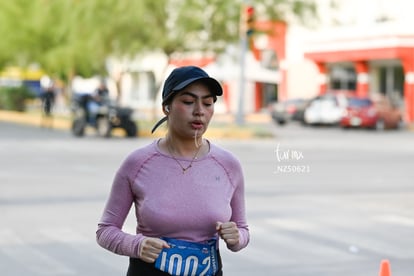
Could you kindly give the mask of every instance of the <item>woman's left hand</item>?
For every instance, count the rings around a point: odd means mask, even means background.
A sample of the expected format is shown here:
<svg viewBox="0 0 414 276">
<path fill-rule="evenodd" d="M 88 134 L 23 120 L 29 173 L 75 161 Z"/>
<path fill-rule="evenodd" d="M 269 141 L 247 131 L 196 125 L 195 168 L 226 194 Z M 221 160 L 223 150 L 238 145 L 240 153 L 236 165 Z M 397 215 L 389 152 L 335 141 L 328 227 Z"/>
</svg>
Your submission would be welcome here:
<svg viewBox="0 0 414 276">
<path fill-rule="evenodd" d="M 240 237 L 238 228 L 235 222 L 227 222 L 223 223 L 221 222 L 217 222 L 216 225 L 216 229 L 220 237 L 224 240 L 228 247 L 229 246 L 233 246 L 238 244 L 239 243 L 239 239 Z"/>
</svg>

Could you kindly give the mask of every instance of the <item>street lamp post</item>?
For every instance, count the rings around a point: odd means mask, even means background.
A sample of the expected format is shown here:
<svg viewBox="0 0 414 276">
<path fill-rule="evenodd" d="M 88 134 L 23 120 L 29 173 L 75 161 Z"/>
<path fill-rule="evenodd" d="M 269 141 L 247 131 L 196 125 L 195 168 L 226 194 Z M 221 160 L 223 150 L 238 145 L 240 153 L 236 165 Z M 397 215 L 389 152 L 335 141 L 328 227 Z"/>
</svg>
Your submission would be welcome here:
<svg viewBox="0 0 414 276">
<path fill-rule="evenodd" d="M 240 39 L 240 46 L 241 50 L 240 55 L 240 71 L 239 84 L 238 91 L 239 89 L 238 108 L 237 112 L 236 121 L 237 125 L 243 125 L 244 123 L 244 104 L 245 82 L 245 57 L 247 50 L 247 40 L 246 36 L 242 36 Z"/>
<path fill-rule="evenodd" d="M 254 31 L 254 8 L 243 2 L 241 12 L 241 17 L 240 30 L 241 28 L 240 37 L 240 65 L 239 90 L 239 94 L 238 109 L 236 117 L 236 123 L 239 125 L 244 125 L 244 107 L 245 81 L 246 79 L 245 74 L 245 70 L 246 52 L 247 54 L 249 40 L 252 35 Z"/>
</svg>

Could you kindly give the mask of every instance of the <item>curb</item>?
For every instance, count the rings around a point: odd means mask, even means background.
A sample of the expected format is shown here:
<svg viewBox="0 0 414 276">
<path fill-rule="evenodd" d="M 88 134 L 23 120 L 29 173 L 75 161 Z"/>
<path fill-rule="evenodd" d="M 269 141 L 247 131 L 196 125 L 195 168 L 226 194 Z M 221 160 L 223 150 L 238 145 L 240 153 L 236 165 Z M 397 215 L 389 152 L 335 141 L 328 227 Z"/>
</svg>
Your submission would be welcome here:
<svg viewBox="0 0 414 276">
<path fill-rule="evenodd" d="M 206 133 L 206 137 L 224 139 L 242 139 L 265 138 L 270 138 L 274 136 L 270 128 L 269 120 L 266 115 L 261 114 L 257 115 L 252 115 L 246 116 L 246 124 L 242 126 L 238 126 L 233 123 L 229 115 L 215 115 Z M 0 110 L 0 121 L 41 127 L 45 124 L 45 119 L 43 118 L 41 113 L 30 113 Z M 68 117 L 54 116 L 52 120 L 52 128 L 56 129 L 69 131 L 71 127 L 71 122 Z M 139 137 L 146 137 L 151 138 L 164 137 L 166 133 L 166 128 L 160 128 L 156 133 L 152 134 L 151 133 L 150 127 L 145 127 L 139 126 Z M 123 130 L 115 129 L 113 133 L 114 136 L 124 136 Z M 152 124 L 145 122 L 144 125 L 152 125 Z"/>
</svg>

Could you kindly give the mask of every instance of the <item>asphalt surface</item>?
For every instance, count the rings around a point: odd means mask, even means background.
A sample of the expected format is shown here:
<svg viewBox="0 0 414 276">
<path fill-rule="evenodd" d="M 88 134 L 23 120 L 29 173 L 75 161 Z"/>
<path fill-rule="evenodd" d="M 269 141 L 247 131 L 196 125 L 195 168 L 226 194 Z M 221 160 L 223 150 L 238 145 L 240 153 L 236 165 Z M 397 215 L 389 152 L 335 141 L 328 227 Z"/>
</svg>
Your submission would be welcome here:
<svg viewBox="0 0 414 276">
<path fill-rule="evenodd" d="M 292 276 L 361 276 L 378 275 L 380 262 L 385 259 L 390 260 L 392 275 L 414 276 L 414 133 L 407 131 L 385 131 L 345 130 L 323 127 L 313 128 L 292 124 L 285 127 L 268 125 L 275 138 L 257 139 L 214 139 L 214 142 L 234 152 L 243 165 L 246 181 L 246 199 L 248 220 L 251 231 L 251 242 L 247 248 L 237 253 L 230 252 L 221 245 L 225 276 L 269 275 Z M 125 275 L 127 258 L 109 253 L 95 243 L 96 224 L 101 214 L 115 171 L 127 153 L 148 143 L 153 139 L 126 139 L 118 137 L 105 139 L 90 135 L 78 140 L 67 131 L 44 129 L 39 127 L 0 122 L 0 275 L 14 276 L 27 275 Z M 134 218 L 128 218 L 124 231 L 134 232 Z"/>
</svg>

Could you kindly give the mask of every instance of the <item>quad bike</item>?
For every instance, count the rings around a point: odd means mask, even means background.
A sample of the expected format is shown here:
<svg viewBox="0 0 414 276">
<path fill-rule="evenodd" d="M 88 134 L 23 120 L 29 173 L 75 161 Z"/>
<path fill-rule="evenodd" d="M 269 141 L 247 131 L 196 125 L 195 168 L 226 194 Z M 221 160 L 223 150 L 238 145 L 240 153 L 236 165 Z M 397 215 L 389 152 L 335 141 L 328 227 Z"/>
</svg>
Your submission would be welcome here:
<svg viewBox="0 0 414 276">
<path fill-rule="evenodd" d="M 86 94 L 81 95 L 76 95 L 73 100 L 72 105 L 73 120 L 72 123 L 72 134 L 78 137 L 84 136 L 86 128 L 90 127 L 94 128 L 99 136 L 104 137 L 111 137 L 113 129 L 118 128 L 124 129 L 127 137 L 137 137 L 138 129 L 136 124 L 132 119 L 133 110 L 130 108 L 117 106 L 107 101 L 99 105 L 99 106 L 95 112 L 91 112 L 89 108 L 89 102 L 93 100 L 90 95 Z"/>
</svg>

